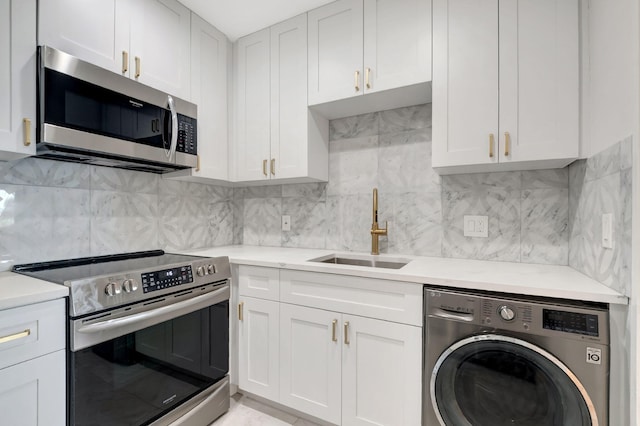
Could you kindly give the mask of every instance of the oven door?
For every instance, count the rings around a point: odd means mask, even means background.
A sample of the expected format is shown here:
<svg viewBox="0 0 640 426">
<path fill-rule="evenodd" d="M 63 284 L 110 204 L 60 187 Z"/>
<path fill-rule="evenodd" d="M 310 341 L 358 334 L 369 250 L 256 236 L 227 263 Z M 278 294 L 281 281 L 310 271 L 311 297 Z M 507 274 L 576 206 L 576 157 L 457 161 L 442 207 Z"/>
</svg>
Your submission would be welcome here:
<svg viewBox="0 0 640 426">
<path fill-rule="evenodd" d="M 228 402 L 227 374 L 228 370 L 229 308 L 229 284 L 193 289 L 146 302 L 138 306 L 130 306 L 107 313 L 73 320 L 69 372 L 69 419 L 71 425 L 145 425 L 155 423 L 170 423 L 166 419 L 177 420 L 181 415 L 194 416 L 189 410 L 208 409 L 203 405 L 212 404 L 218 406 Z M 210 421 L 222 413 L 212 414 Z"/>
</svg>

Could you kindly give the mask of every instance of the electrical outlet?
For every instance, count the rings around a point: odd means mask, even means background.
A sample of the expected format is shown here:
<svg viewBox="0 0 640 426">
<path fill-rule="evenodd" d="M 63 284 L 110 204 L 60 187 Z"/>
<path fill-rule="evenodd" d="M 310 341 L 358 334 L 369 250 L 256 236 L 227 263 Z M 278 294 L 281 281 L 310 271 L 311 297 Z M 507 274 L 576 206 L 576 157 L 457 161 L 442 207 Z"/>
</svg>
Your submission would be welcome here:
<svg viewBox="0 0 640 426">
<path fill-rule="evenodd" d="M 602 215 L 602 247 L 612 249 L 613 247 L 613 215 L 610 213 Z"/>
<path fill-rule="evenodd" d="M 282 215 L 282 231 L 290 231 L 291 229 L 291 217 L 288 215 Z"/>
<path fill-rule="evenodd" d="M 488 216 L 484 216 L 464 215 L 464 236 L 473 237 L 488 238 Z"/>
</svg>

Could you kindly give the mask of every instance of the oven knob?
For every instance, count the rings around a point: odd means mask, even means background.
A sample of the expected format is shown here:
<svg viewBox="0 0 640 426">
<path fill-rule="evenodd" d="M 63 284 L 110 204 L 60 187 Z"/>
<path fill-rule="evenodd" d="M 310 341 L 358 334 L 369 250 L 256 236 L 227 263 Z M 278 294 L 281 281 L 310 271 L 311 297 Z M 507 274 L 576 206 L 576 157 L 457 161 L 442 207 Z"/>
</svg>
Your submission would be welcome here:
<svg viewBox="0 0 640 426">
<path fill-rule="evenodd" d="M 502 305 L 498 310 L 499 314 L 503 320 L 508 321 L 512 321 L 515 317 L 515 312 L 509 307 L 505 305 Z"/>
<path fill-rule="evenodd" d="M 205 271 L 204 267 L 200 266 L 199 266 L 196 271 L 198 276 L 203 277 L 205 273 Z"/>
<path fill-rule="evenodd" d="M 216 270 L 215 265 L 211 264 L 210 263 L 207 267 L 208 274 L 215 274 L 216 272 Z"/>
<path fill-rule="evenodd" d="M 120 293 L 120 286 L 118 286 L 118 284 L 114 282 L 109 282 L 106 286 L 104 291 L 107 296 L 113 296 Z"/>
<path fill-rule="evenodd" d="M 136 291 L 138 287 L 136 281 L 132 279 L 128 279 L 123 282 L 122 288 L 125 293 L 130 293 Z"/>
</svg>

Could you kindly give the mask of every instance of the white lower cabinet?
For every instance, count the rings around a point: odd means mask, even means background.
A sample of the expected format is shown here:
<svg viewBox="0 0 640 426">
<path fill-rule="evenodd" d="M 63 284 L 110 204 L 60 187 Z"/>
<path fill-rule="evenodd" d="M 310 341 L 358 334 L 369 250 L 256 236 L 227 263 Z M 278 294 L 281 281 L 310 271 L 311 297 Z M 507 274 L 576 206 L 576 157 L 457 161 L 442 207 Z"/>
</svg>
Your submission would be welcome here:
<svg viewBox="0 0 640 426">
<path fill-rule="evenodd" d="M 239 270 L 240 294 L 239 325 L 239 388 L 331 423 L 342 425 L 420 425 L 422 392 L 422 328 L 415 321 L 421 321 L 422 303 L 420 299 L 423 287 L 390 281 L 318 273 L 243 266 Z M 279 286 L 273 284 L 269 287 L 279 288 L 279 300 L 266 300 L 245 296 L 253 289 L 241 283 L 248 281 L 243 272 L 252 276 L 279 277 Z M 359 286 L 369 280 L 369 297 L 362 297 Z M 363 312 L 378 314 L 379 318 L 361 316 Z M 378 309 L 368 308 L 363 311 L 362 304 L 375 305 Z M 264 297 L 275 298 L 274 293 L 265 293 Z M 326 307 L 330 303 L 342 313 Z M 374 304 L 373 293 L 378 294 Z"/>
</svg>

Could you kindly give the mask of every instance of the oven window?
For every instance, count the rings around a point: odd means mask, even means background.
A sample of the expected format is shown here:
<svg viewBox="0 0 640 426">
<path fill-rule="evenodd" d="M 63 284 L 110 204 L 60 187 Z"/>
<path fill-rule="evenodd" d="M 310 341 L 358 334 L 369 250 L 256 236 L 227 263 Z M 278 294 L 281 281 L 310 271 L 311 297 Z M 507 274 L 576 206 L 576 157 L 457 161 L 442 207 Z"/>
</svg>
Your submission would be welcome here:
<svg viewBox="0 0 640 426">
<path fill-rule="evenodd" d="M 174 319 L 70 354 L 71 371 L 70 386 L 70 420 L 72 425 L 146 425 L 196 394 L 212 385 L 225 376 L 228 371 L 228 300 L 216 305 Z"/>
<path fill-rule="evenodd" d="M 446 425 L 501 426 L 505 425 L 539 426 L 592 425 L 587 405 L 575 384 L 561 369 L 548 359 L 535 351 L 515 343 L 495 340 L 488 340 L 469 343 L 453 351 L 442 363 L 436 377 L 434 392 L 438 410 Z"/>
</svg>

